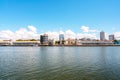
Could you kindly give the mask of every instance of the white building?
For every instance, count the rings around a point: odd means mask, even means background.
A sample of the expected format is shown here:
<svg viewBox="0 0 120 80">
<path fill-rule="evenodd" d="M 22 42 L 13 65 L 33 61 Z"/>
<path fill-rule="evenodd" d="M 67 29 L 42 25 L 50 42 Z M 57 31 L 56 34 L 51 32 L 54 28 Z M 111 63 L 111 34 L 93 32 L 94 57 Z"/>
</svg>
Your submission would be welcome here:
<svg viewBox="0 0 120 80">
<path fill-rule="evenodd" d="M 83 45 L 110 45 L 115 44 L 111 41 L 81 41 L 80 43 Z"/>
</svg>

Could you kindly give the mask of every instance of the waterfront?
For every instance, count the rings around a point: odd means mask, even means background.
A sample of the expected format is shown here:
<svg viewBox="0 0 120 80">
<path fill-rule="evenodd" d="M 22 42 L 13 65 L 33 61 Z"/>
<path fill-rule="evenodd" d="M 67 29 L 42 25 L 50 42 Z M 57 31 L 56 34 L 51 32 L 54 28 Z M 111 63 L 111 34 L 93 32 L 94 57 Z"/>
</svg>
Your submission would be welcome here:
<svg viewBox="0 0 120 80">
<path fill-rule="evenodd" d="M 0 47 L 0 80 L 119 80 L 120 78 L 120 56 L 120 52 L 119 54 L 120 47 L 113 46 L 109 47 L 102 46 L 98 47 L 66 47 L 68 46 L 59 47 L 53 46 L 55 47 L 51 47 L 45 46 L 47 47 Z"/>
</svg>

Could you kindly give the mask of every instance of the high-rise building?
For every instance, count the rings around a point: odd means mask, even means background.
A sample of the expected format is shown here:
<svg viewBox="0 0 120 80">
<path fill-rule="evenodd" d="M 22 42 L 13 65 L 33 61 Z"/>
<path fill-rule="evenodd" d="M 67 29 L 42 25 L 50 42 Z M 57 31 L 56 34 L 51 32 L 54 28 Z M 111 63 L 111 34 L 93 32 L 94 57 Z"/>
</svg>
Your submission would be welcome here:
<svg viewBox="0 0 120 80">
<path fill-rule="evenodd" d="M 48 35 L 46 34 L 42 35 L 40 35 L 40 43 L 45 45 L 48 44 Z"/>
<path fill-rule="evenodd" d="M 113 41 L 115 38 L 114 39 L 114 34 L 110 35 L 109 36 L 109 40 Z"/>
<path fill-rule="evenodd" d="M 59 34 L 59 37 L 60 45 L 63 44 L 64 44 L 64 34 Z"/>
<path fill-rule="evenodd" d="M 60 34 L 59 37 L 59 41 L 64 40 L 64 34 Z"/>
<path fill-rule="evenodd" d="M 106 32 L 102 31 L 100 33 L 100 40 L 103 41 L 105 40 L 105 33 Z"/>
</svg>

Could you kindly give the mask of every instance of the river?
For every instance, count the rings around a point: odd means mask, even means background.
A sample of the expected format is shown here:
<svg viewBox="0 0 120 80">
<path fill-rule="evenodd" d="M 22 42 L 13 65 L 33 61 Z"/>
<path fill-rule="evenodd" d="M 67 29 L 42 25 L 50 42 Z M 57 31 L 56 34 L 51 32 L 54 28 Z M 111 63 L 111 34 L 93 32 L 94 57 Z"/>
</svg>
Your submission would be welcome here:
<svg viewBox="0 0 120 80">
<path fill-rule="evenodd" d="M 120 78 L 120 47 L 107 47 L 103 46 L 105 47 L 0 47 L 0 80 L 119 80 Z"/>
</svg>

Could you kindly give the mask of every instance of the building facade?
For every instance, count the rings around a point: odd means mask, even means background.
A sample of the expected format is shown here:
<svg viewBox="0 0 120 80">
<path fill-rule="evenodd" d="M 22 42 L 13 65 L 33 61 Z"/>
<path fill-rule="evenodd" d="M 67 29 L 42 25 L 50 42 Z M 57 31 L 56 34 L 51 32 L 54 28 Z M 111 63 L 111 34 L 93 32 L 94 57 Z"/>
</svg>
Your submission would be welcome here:
<svg viewBox="0 0 120 80">
<path fill-rule="evenodd" d="M 11 41 L 9 40 L 0 40 L 0 46 L 6 46 L 11 45 Z"/>
<path fill-rule="evenodd" d="M 66 40 L 65 44 L 68 45 L 76 45 L 75 39 L 70 39 L 70 38 Z"/>
<path fill-rule="evenodd" d="M 64 40 L 64 34 L 59 34 L 59 41 Z"/>
<path fill-rule="evenodd" d="M 46 34 L 42 35 L 40 35 L 40 43 L 43 45 L 48 45 L 48 35 Z"/>
<path fill-rule="evenodd" d="M 111 41 L 81 41 L 81 44 L 84 45 L 112 45 L 115 44 Z"/>
<path fill-rule="evenodd" d="M 17 46 L 38 46 L 39 42 L 37 41 L 15 41 L 15 43 L 14 41 L 12 45 Z"/>
<path fill-rule="evenodd" d="M 102 31 L 100 33 L 100 40 L 103 41 L 105 40 L 105 33 L 106 32 Z"/>
<path fill-rule="evenodd" d="M 60 45 L 64 44 L 64 34 L 59 34 L 59 37 Z"/>
<path fill-rule="evenodd" d="M 111 41 L 115 40 L 115 38 L 113 34 L 111 35 L 109 35 L 109 40 L 111 40 Z"/>
</svg>

